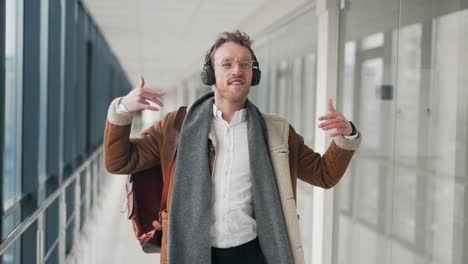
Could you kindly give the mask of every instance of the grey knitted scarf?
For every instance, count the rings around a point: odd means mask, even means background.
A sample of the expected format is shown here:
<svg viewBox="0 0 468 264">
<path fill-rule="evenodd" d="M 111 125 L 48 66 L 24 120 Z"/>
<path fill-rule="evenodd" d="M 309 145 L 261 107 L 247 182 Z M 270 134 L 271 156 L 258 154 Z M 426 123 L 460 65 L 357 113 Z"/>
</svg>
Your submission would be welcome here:
<svg viewBox="0 0 468 264">
<path fill-rule="evenodd" d="M 208 157 L 208 135 L 213 117 L 213 92 L 209 92 L 201 97 L 191 106 L 183 124 L 180 136 L 171 200 L 169 211 L 168 240 L 168 264 L 211 264 L 210 227 L 212 183 Z M 262 251 L 266 258 L 268 264 L 287 264 L 292 263 L 292 257 L 275 177 L 269 154 L 268 141 L 268 135 L 265 121 L 260 112 L 253 104 L 247 101 L 246 106 L 248 118 L 247 129 L 251 171 L 253 180 L 252 186 L 254 213 L 257 225 L 257 232 Z"/>
</svg>

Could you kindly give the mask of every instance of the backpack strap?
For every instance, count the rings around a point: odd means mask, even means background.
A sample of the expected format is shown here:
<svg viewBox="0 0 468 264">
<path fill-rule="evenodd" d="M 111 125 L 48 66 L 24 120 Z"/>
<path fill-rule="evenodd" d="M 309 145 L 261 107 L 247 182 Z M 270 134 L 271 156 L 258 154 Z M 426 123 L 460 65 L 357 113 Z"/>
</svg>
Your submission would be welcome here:
<svg viewBox="0 0 468 264">
<path fill-rule="evenodd" d="M 161 214 L 162 211 L 166 210 L 169 205 L 168 201 L 169 197 L 169 191 L 172 187 L 172 177 L 170 177 L 170 174 L 175 162 L 175 160 L 181 128 L 187 112 L 187 106 L 181 106 L 177 111 L 174 123 L 174 128 L 176 132 L 176 148 L 171 159 L 170 165 L 166 167 L 165 173 L 169 178 L 169 182 L 166 180 L 164 183 L 162 196 L 160 210 L 158 217 L 159 223 L 162 223 Z"/>
<path fill-rule="evenodd" d="M 177 137 L 179 133 L 180 133 L 182 125 L 186 115 L 187 111 L 187 106 L 183 106 L 178 109 L 175 120 L 174 127 L 178 133 L 177 135 Z"/>
</svg>

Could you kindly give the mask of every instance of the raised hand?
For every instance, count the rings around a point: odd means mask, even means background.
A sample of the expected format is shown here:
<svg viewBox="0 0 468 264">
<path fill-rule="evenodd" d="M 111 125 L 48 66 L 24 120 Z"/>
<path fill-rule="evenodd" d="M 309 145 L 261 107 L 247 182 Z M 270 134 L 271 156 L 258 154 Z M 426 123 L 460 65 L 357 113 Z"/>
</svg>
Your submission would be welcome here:
<svg viewBox="0 0 468 264">
<path fill-rule="evenodd" d="M 140 77 L 139 85 L 128 94 L 124 97 L 122 99 L 120 103 L 124 105 L 129 112 L 133 112 L 141 110 L 146 110 L 159 111 L 159 109 L 150 105 L 149 101 L 153 102 L 162 107 L 163 103 L 157 98 L 165 95 L 165 91 L 161 89 L 153 88 L 144 88 L 145 81 L 143 77 Z"/>
<path fill-rule="evenodd" d="M 328 105 L 329 113 L 317 119 L 321 121 L 325 121 L 320 123 L 318 127 L 326 131 L 332 129 L 337 129 L 329 136 L 334 137 L 339 135 L 348 136 L 352 133 L 352 127 L 350 123 L 342 113 L 336 111 L 334 107 L 331 99 L 328 99 Z"/>
</svg>

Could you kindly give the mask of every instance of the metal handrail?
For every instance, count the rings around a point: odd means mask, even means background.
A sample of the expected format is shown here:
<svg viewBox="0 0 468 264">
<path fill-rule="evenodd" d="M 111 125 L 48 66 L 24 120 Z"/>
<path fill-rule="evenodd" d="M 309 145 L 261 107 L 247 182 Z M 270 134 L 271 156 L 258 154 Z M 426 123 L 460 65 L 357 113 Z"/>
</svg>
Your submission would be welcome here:
<svg viewBox="0 0 468 264">
<path fill-rule="evenodd" d="M 67 187 L 76 179 L 81 176 L 82 171 L 88 168 L 91 162 L 95 161 L 96 157 L 100 155 L 103 151 L 103 147 L 101 146 L 82 164 L 78 168 L 70 177 L 65 180 L 63 184 L 59 186 L 57 190 L 50 195 L 48 197 L 44 202 L 33 214 L 28 217 L 5 239 L 1 242 L 0 247 L 0 255 L 3 255 L 5 251 L 17 241 L 22 235 L 44 212 L 51 204 L 65 192 Z"/>
</svg>

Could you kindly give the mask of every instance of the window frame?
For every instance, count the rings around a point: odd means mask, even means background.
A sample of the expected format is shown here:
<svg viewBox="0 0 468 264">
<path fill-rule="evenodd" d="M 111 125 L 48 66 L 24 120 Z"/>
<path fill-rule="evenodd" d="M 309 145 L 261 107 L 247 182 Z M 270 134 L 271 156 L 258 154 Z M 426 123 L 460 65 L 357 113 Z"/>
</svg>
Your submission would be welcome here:
<svg viewBox="0 0 468 264">
<path fill-rule="evenodd" d="M 5 1 L 1 1 L 0 4 L 0 59 L 2 63 L 0 65 L 0 98 L 4 98 L 3 100 L 0 100 L 0 139 L 1 137 L 0 144 L 0 149 L 4 149 L 4 117 L 5 85 L 5 55 L 4 57 L 5 49 Z M 0 171 L 3 171 L 3 150 L 0 153 Z M 0 183 L 0 197 L 3 197 L 3 179 Z M 3 213 L 3 203 L 4 202 L 0 203 L 0 208 Z M 0 237 L 4 236 L 3 235 L 3 231 L 0 227 Z M 3 227 L 3 220 L 4 219 L 0 218 L 0 223 Z"/>
</svg>

